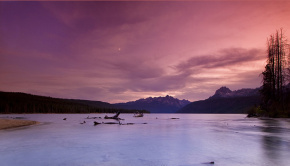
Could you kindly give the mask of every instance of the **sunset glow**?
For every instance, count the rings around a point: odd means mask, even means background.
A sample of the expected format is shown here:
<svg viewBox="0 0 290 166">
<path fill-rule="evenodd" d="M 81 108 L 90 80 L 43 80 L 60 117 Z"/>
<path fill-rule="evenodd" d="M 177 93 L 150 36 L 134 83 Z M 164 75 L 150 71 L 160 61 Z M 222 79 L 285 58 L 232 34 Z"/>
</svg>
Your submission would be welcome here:
<svg viewBox="0 0 290 166">
<path fill-rule="evenodd" d="M 180 99 L 186 99 L 193 101 L 209 98 L 220 86 L 226 86 L 233 90 L 244 88 L 255 88 L 261 86 L 261 79 L 260 74 L 264 69 L 266 58 L 266 42 L 268 37 L 278 29 L 283 28 L 286 38 L 290 38 L 290 2 L 286 1 L 186 1 L 182 2 L 176 1 L 145 2 L 135 1 L 112 1 L 108 2 L 100 1 L 87 1 L 45 2 L 41 1 L 27 2 L 6 2 L 0 1 L 0 91 L 22 92 L 53 97 L 82 99 L 103 101 L 112 103 L 136 100 L 140 98 L 170 95 Z"/>
</svg>

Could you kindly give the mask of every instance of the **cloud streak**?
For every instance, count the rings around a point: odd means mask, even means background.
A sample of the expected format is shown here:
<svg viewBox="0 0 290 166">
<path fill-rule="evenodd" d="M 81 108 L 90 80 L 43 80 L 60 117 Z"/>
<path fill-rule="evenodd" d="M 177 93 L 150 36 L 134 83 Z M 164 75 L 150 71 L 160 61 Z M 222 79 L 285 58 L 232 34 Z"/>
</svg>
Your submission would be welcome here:
<svg viewBox="0 0 290 166">
<path fill-rule="evenodd" d="M 174 67 L 179 71 L 183 71 L 191 69 L 199 69 L 206 68 L 204 69 L 217 68 L 221 67 L 225 68 L 237 65 L 242 65 L 249 62 L 255 61 L 259 61 L 265 59 L 264 54 L 263 56 L 263 51 L 258 49 L 249 49 L 249 50 L 241 48 L 226 48 L 228 49 L 223 49 L 214 53 L 206 55 L 197 56 L 190 58 L 186 61 L 181 63 Z"/>
<path fill-rule="evenodd" d="M 203 88 L 206 86 L 214 88 L 225 85 L 240 85 L 248 86 L 259 79 L 258 76 L 261 65 L 257 67 L 255 63 L 260 64 L 264 59 L 263 50 L 253 49 L 231 48 L 232 49 L 222 49 L 221 51 L 217 51 L 217 54 L 203 55 L 190 58 L 186 61 L 180 63 L 173 68 L 175 69 L 172 73 L 158 72 L 163 70 L 161 68 L 160 71 L 157 67 L 149 63 L 141 68 L 131 66 L 139 65 L 132 61 L 131 64 L 126 64 L 125 70 L 130 69 L 126 76 L 123 83 L 119 82 L 118 85 L 112 87 L 119 87 L 119 93 L 131 92 L 150 93 L 150 92 L 154 93 L 159 92 L 159 94 L 163 92 L 172 93 L 174 94 L 178 91 L 183 91 L 185 92 L 189 90 L 194 94 L 193 86 L 195 90 L 200 88 L 202 83 Z M 117 66 L 117 69 L 121 69 L 120 73 L 125 73 L 123 66 Z M 159 73 L 151 77 L 150 78 L 148 72 L 155 72 Z M 137 73 L 140 76 L 136 76 Z M 144 76 L 146 77 L 139 77 Z"/>
</svg>

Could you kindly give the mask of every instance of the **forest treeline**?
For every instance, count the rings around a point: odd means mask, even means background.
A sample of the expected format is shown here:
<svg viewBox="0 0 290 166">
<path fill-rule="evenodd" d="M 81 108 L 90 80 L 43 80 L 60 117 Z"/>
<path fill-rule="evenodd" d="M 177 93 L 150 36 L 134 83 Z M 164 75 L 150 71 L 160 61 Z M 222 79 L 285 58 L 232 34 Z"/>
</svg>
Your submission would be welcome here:
<svg viewBox="0 0 290 166">
<path fill-rule="evenodd" d="M 267 41 L 267 63 L 265 69 L 262 73 L 263 78 L 262 82 L 263 82 L 262 88 L 260 92 L 261 93 L 262 101 L 260 106 L 252 109 L 249 113 L 249 116 L 258 116 L 277 117 L 290 118 L 290 46 L 287 42 L 287 40 L 284 35 L 282 29 L 277 30 L 275 34 L 270 35 Z"/>
<path fill-rule="evenodd" d="M 18 113 L 16 114 L 29 113 L 114 113 L 119 111 L 122 113 L 134 113 L 141 110 L 131 110 L 117 108 L 113 105 L 105 102 L 95 101 L 82 100 L 68 99 L 63 99 L 41 96 L 28 94 L 24 93 L 16 92 L 0 92 L 0 113 L 3 114 Z M 149 113 L 147 110 L 143 110 L 141 111 L 145 113 Z"/>
</svg>

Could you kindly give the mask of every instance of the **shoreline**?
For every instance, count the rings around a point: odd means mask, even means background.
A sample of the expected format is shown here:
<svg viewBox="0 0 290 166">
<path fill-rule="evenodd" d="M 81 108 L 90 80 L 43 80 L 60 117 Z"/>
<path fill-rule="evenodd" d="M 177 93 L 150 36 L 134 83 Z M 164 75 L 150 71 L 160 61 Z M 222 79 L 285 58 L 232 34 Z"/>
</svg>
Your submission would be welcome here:
<svg viewBox="0 0 290 166">
<path fill-rule="evenodd" d="M 14 119 L 10 119 L 0 118 L 0 130 L 15 128 L 20 127 L 33 125 L 38 124 L 40 123 L 36 121 L 26 120 Z"/>
</svg>

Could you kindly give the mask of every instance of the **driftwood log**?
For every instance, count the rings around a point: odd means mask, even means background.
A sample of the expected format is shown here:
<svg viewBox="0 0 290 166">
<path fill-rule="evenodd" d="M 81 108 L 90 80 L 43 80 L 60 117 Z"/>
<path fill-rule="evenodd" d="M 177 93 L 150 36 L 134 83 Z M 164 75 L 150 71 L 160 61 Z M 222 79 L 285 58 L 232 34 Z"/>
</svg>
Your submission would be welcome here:
<svg viewBox="0 0 290 166">
<path fill-rule="evenodd" d="M 120 112 L 117 112 L 116 115 L 112 116 L 113 117 L 108 117 L 107 115 L 103 118 L 106 119 L 110 119 L 121 120 L 125 120 L 118 117 L 120 114 Z"/>
</svg>

